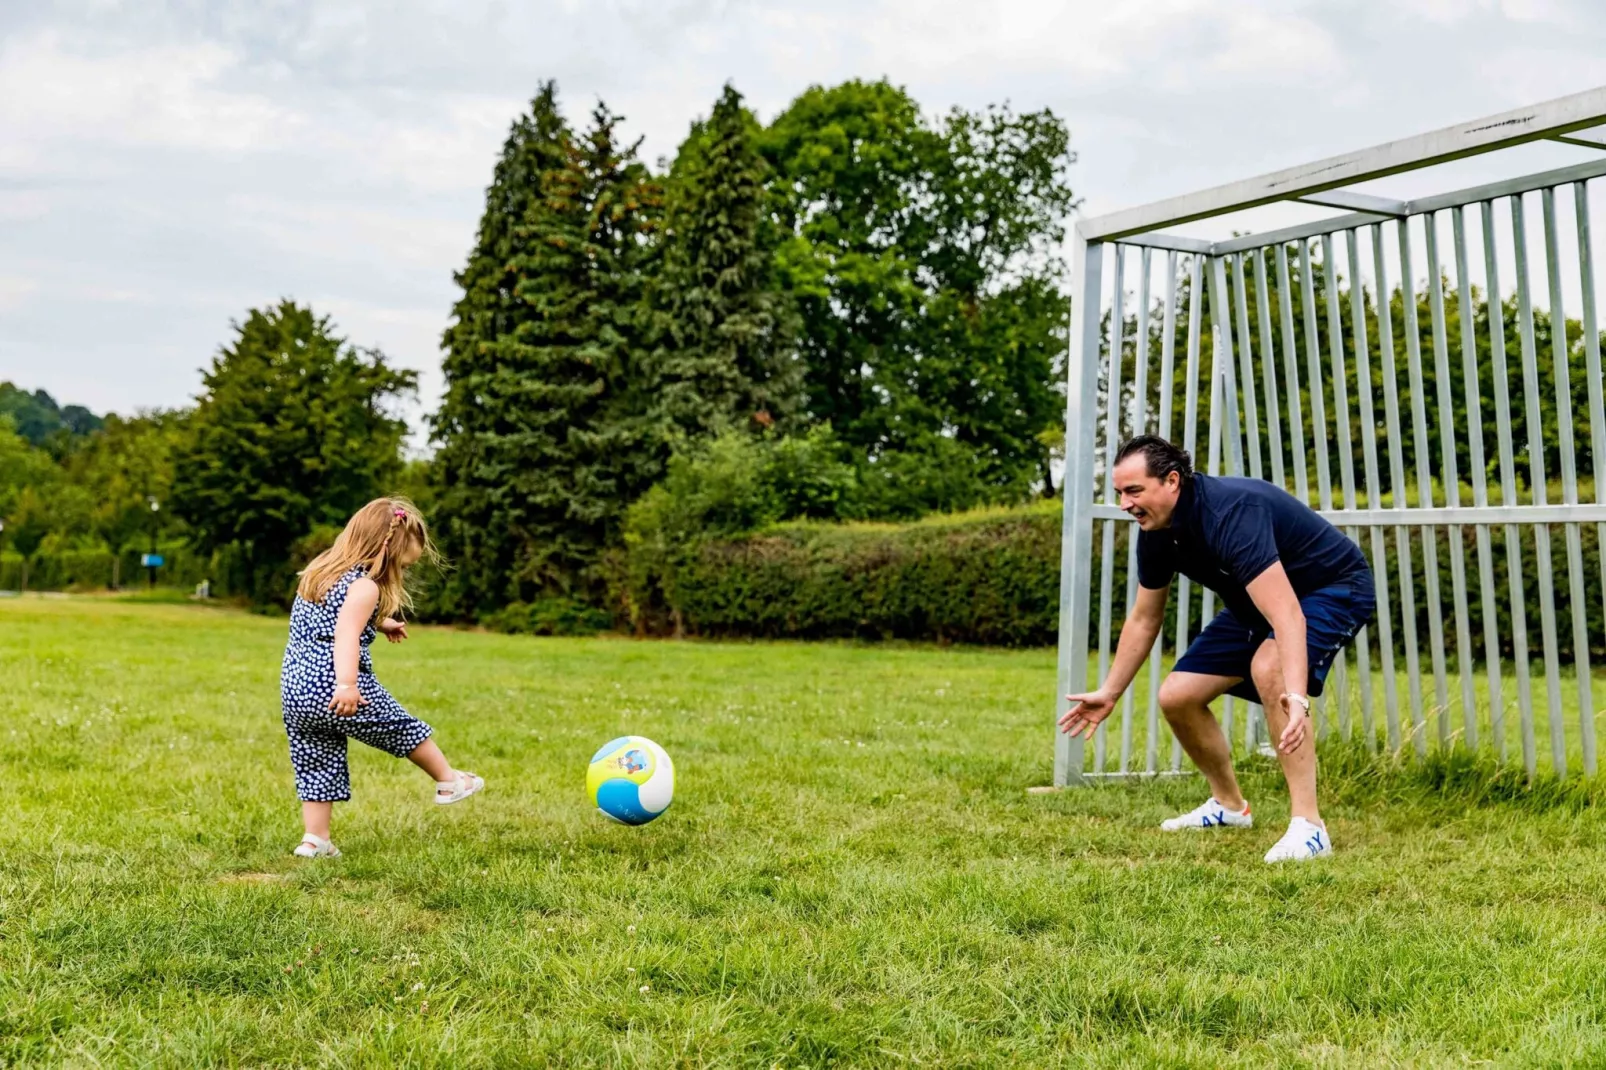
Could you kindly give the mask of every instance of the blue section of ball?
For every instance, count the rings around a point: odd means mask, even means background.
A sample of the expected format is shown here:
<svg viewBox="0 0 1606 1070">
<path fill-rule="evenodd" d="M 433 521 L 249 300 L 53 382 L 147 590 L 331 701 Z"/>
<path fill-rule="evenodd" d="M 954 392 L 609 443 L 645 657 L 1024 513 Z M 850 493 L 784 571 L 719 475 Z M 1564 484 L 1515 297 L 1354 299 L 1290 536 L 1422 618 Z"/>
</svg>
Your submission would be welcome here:
<svg viewBox="0 0 1606 1070">
<path fill-rule="evenodd" d="M 631 737 L 627 736 L 617 738 L 603 745 L 596 753 L 590 761 L 594 763 L 606 757 L 610 754 L 620 749 L 631 741 Z"/>
<path fill-rule="evenodd" d="M 608 816 L 628 825 L 642 825 L 654 819 L 658 814 L 645 809 L 640 802 L 639 787 L 633 782 L 622 778 L 605 781 L 597 790 L 597 803 L 600 810 Z"/>
</svg>

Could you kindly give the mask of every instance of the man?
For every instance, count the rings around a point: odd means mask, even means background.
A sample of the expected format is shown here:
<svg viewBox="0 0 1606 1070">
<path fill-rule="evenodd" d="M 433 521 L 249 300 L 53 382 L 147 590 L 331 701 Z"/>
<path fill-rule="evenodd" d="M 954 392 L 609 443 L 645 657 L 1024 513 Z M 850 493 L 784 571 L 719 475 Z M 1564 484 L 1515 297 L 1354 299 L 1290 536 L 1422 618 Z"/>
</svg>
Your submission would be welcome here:
<svg viewBox="0 0 1606 1070">
<path fill-rule="evenodd" d="M 1199 808 L 1161 823 L 1165 830 L 1250 828 L 1252 814 L 1235 778 L 1228 742 L 1208 706 L 1225 693 L 1263 704 L 1290 793 L 1292 818 L 1286 835 L 1264 856 L 1266 861 L 1304 860 L 1331 854 L 1331 839 L 1318 810 L 1309 696 L 1319 695 L 1333 659 L 1374 616 L 1374 581 L 1365 557 L 1351 541 L 1302 502 L 1272 484 L 1256 479 L 1212 477 L 1193 473 L 1189 454 L 1163 439 L 1145 434 L 1120 448 L 1112 474 L 1122 508 L 1138 523 L 1138 597 L 1122 629 L 1110 673 L 1096 692 L 1067 696 L 1072 707 L 1060 720 L 1061 731 L 1090 737 L 1111 712 L 1151 650 L 1163 624 L 1170 580 L 1179 572 L 1218 594 L 1224 607 L 1197 636 L 1162 684 L 1158 701 L 1177 739 L 1205 777 L 1213 796 Z"/>
</svg>

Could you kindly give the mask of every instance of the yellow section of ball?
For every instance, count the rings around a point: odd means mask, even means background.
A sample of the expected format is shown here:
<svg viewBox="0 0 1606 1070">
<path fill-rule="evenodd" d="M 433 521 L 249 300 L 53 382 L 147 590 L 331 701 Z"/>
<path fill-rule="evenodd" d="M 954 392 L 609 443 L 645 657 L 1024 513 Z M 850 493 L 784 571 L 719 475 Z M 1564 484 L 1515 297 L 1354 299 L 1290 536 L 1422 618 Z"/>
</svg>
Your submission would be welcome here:
<svg viewBox="0 0 1606 1070">
<path fill-rule="evenodd" d="M 650 749 L 641 745 L 635 737 L 630 737 L 624 745 L 590 763 L 587 775 L 587 793 L 594 806 L 597 802 L 597 794 L 602 784 L 610 780 L 625 779 L 640 785 L 645 783 L 654 773 L 654 758 Z"/>
</svg>

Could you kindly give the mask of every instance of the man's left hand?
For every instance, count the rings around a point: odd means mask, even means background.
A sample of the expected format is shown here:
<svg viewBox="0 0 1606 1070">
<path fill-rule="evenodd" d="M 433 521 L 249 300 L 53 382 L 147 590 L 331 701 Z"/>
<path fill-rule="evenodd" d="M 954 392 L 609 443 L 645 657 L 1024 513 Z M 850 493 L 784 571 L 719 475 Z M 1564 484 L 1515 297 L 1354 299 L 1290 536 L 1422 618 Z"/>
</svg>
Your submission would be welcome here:
<svg viewBox="0 0 1606 1070">
<path fill-rule="evenodd" d="M 1282 709 L 1287 719 L 1287 723 L 1278 743 L 1278 750 L 1284 754 L 1293 754 L 1305 743 L 1310 734 L 1311 719 L 1309 712 L 1304 705 L 1292 699 L 1290 695 L 1285 694 L 1279 699 Z"/>
</svg>

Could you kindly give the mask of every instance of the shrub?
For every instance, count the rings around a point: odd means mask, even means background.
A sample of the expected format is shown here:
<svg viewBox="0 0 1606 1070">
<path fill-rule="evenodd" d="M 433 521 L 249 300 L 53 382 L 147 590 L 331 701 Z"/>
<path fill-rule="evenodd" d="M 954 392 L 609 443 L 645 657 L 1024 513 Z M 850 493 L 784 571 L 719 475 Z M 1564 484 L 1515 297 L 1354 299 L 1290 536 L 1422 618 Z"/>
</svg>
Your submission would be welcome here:
<svg viewBox="0 0 1606 1070">
<path fill-rule="evenodd" d="M 482 624 L 491 630 L 503 633 L 550 636 L 589 636 L 608 630 L 613 622 L 607 613 L 569 598 L 553 597 L 529 603 L 521 602 L 513 603 L 482 618 Z"/>
<path fill-rule="evenodd" d="M 927 639 L 1016 646 L 1052 643 L 1057 625 L 1059 549 L 1058 505 L 1051 502 L 1015 510 L 996 510 L 929 519 L 908 525 L 787 523 L 742 538 L 695 542 L 676 555 L 671 584 L 639 588 L 644 572 L 631 570 L 629 599 L 634 607 L 657 598 L 684 631 L 698 635 L 814 638 L 845 637 Z M 664 630 L 664 616 L 637 612 L 637 626 L 648 632 Z"/>
</svg>

